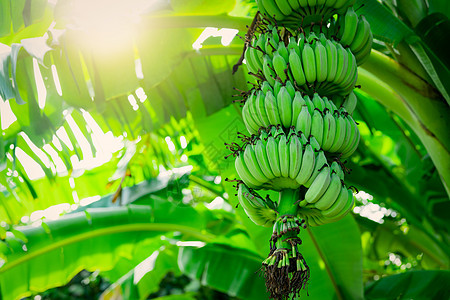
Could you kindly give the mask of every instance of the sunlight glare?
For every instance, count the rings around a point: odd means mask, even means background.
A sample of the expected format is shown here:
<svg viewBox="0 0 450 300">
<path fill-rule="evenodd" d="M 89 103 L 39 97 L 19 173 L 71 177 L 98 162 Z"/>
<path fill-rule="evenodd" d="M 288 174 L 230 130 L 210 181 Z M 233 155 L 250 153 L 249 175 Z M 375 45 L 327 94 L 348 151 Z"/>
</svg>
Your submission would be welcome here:
<svg viewBox="0 0 450 300">
<path fill-rule="evenodd" d="M 5 130 L 18 119 L 16 117 L 13 113 L 8 100 L 7 101 L 3 101 L 3 100 L 0 96 L 0 116 L 1 126 L 1 130 Z"/>
<path fill-rule="evenodd" d="M 131 6 L 129 1 L 113 0 L 80 0 L 71 2 L 72 5 L 63 13 L 73 24 L 76 28 L 82 31 L 84 35 L 83 42 L 90 45 L 94 45 L 95 48 L 101 48 L 107 50 L 114 45 L 122 45 L 124 40 L 128 40 L 132 35 L 134 26 L 140 19 L 141 12 L 149 5 L 148 1 L 140 0 L 133 0 Z"/>
</svg>

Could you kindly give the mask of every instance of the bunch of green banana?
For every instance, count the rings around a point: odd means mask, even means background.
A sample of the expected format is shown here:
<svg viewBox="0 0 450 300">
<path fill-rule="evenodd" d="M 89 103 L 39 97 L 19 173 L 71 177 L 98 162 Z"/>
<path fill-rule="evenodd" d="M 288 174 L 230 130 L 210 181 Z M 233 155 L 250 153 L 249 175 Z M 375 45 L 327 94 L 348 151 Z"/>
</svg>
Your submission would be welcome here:
<svg viewBox="0 0 450 300">
<path fill-rule="evenodd" d="M 355 136 L 359 136 L 359 131 L 355 122 L 345 108 L 354 110 L 357 99 L 353 92 L 348 96 L 339 110 L 327 97 L 320 97 L 316 92 L 312 98 L 296 90 L 289 80 L 285 85 L 277 82 L 273 88 L 265 80 L 262 84 L 261 89 L 255 91 L 247 98 L 242 111 L 242 116 L 247 129 L 252 134 L 258 134 L 261 128 L 267 128 L 274 124 L 280 124 L 287 130 L 293 127 L 307 138 L 314 137 L 322 150 L 332 153 L 341 153 L 345 156 L 349 156 L 355 151 L 359 141 Z"/>
<path fill-rule="evenodd" d="M 358 16 L 352 7 L 349 7 L 344 15 L 339 15 L 336 23 L 331 26 L 331 30 L 335 31 L 340 44 L 345 47 L 348 47 L 354 55 L 358 65 L 361 65 L 368 57 L 372 47 L 373 39 L 373 35 L 371 31 L 370 26 L 366 19 L 363 15 Z"/>
<path fill-rule="evenodd" d="M 242 181 L 238 181 L 237 186 L 239 203 L 246 213 L 249 218 L 257 225 L 268 227 L 272 226 L 276 220 L 278 216 L 275 205 L 269 198 L 264 199 L 261 197 L 254 191 L 246 186 Z"/>
<path fill-rule="evenodd" d="M 293 27 L 301 25 L 305 26 L 306 25 L 312 23 L 326 22 L 333 14 L 344 12 L 346 8 L 354 4 L 356 0 L 257 0 L 259 11 L 270 20 L 275 20 L 278 24 L 286 26 L 291 26 Z"/>
<path fill-rule="evenodd" d="M 344 182 L 344 174 L 338 162 L 334 161 L 330 167 L 326 166 L 321 169 L 305 194 L 304 199 L 299 201 L 299 206 L 302 208 L 298 211 L 298 215 L 305 219 L 306 223 L 310 226 L 316 226 L 336 221 L 344 217 L 353 207 L 354 202 L 353 191 L 345 186 Z"/>
<path fill-rule="evenodd" d="M 280 126 L 272 126 L 268 131 L 262 130 L 260 135 L 250 142 L 244 147 L 240 148 L 233 153 L 236 157 L 235 162 L 235 167 L 240 178 L 247 186 L 253 189 L 269 189 L 279 191 L 286 189 L 297 189 L 302 186 L 309 187 L 320 172 L 321 168 L 329 165 L 325 155 L 315 137 L 311 135 L 308 140 L 304 134 L 295 130 L 295 128 L 291 128 L 290 132 L 287 136 Z M 352 151 L 355 142 L 360 140 L 353 137 L 352 144 L 347 145 L 342 153 L 342 156 L 347 155 Z M 359 137 L 359 131 L 356 129 L 351 132 Z"/>
<path fill-rule="evenodd" d="M 269 255 L 263 264 L 267 290 L 272 298 L 285 300 L 297 296 L 306 285 L 309 278 L 309 268 L 299 251 L 300 239 L 298 235 L 302 227 L 322 225 L 340 220 L 352 210 L 354 203 L 354 191 L 344 184 L 344 171 L 348 172 L 341 161 L 351 156 L 359 145 L 360 133 L 352 115 L 358 101 L 353 91 L 357 78 L 357 68 L 370 54 L 373 39 L 369 24 L 363 16 L 358 16 L 352 6 L 356 0 L 257 0 L 259 9 L 266 20 L 255 19 L 256 27 L 251 29 L 244 57 L 249 71 L 257 78 L 257 84 L 248 92 L 240 93 L 245 96 L 242 114 L 245 125 L 251 136 L 247 137 L 239 133 L 243 144 L 227 144 L 235 158 L 235 167 L 240 179 L 237 186 L 239 202 L 248 216 L 256 225 L 273 226 Z M 276 203 L 255 193 L 258 188 L 279 191 L 280 198 Z"/>
<path fill-rule="evenodd" d="M 322 95 L 347 95 L 354 88 L 357 78 L 357 66 L 355 57 L 349 49 L 345 49 L 341 44 L 333 40 L 327 39 L 323 33 L 317 35 L 313 32 L 307 34 L 301 33 L 290 36 L 289 31 L 285 31 L 283 36 L 276 30 L 268 28 L 266 32 L 261 34 L 251 43 L 258 46 L 248 48 L 244 55 L 250 71 L 255 74 L 260 73 L 270 85 L 274 86 L 276 82 L 285 83 L 289 81 L 300 90 L 308 94 L 316 92 Z M 285 43 L 288 37 L 289 42 Z"/>
</svg>

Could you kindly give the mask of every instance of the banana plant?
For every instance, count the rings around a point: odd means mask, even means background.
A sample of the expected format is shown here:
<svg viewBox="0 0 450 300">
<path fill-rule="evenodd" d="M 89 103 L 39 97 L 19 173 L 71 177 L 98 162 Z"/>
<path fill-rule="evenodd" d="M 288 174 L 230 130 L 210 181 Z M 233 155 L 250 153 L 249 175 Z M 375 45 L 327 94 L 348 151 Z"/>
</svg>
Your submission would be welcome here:
<svg viewBox="0 0 450 300">
<path fill-rule="evenodd" d="M 232 96 L 248 90 L 257 82 L 251 56 L 232 75 L 233 67 L 244 53 L 245 35 L 260 7 L 255 1 L 153 1 L 151 7 L 138 1 L 123 6 L 123 11 L 138 11 L 140 16 L 122 27 L 114 27 L 114 38 L 105 31 L 95 31 L 95 40 L 88 37 L 100 23 L 81 24 L 70 11 L 76 1 L 12 1 L 0 0 L 0 109 L 2 122 L 0 141 L 0 229 L 3 263 L 0 269 L 2 298 L 15 299 L 67 283 L 80 269 L 97 270 L 113 283 L 103 296 L 116 292 L 129 299 L 143 299 L 156 290 L 163 275 L 171 270 L 232 296 L 247 299 L 265 299 L 264 280 L 256 274 L 268 252 L 273 229 L 257 226 L 245 214 L 245 203 L 239 201 L 233 184 L 224 180 L 240 177 L 224 144 L 241 143 L 236 132 L 255 131 L 257 123 L 247 126 L 245 110 Z M 448 3 L 439 0 L 395 1 L 356 0 L 349 21 L 355 16 L 370 25 L 374 40 L 372 52 L 358 68 L 356 83 L 348 80 L 350 86 L 358 86 L 352 99 L 358 102 L 352 116 L 362 138 L 345 166 L 352 171 L 344 177 L 347 184 L 367 193 L 372 197 L 355 198 L 355 208 L 340 221 L 304 230 L 301 248 L 310 270 L 309 298 L 366 299 L 395 298 L 402 291 L 411 298 L 449 297 L 439 283 L 448 281 L 449 258 L 447 219 L 450 176 L 448 130 L 446 122 L 449 118 L 448 61 L 442 40 L 448 32 Z M 226 46 L 216 37 L 208 38 L 201 47 L 192 48 L 207 27 L 235 29 L 244 41 L 236 37 Z M 57 220 L 44 219 L 30 226 L 29 218 L 55 209 L 54 205 L 79 207 Z M 108 141 L 120 145 L 103 162 L 92 160 Z M 157 255 L 154 266 L 139 281 L 137 264 Z M 179 174 L 179 168 L 190 171 L 175 181 L 167 180 L 167 174 Z M 282 69 L 282 48 L 275 68 L 265 70 L 268 74 Z M 299 82 L 314 74 L 293 74 Z M 279 98 L 286 102 L 290 89 L 286 87 Z M 294 63 L 299 63 L 296 53 L 288 47 Z M 255 94 L 251 101 L 261 104 L 262 97 Z M 289 141 L 300 142 L 301 136 L 292 135 Z M 30 173 L 30 166 L 40 171 L 36 177 Z M 83 209 L 89 199 L 100 199 Z M 311 103 L 326 104 L 311 96 Z M 277 199 L 275 192 L 267 192 L 269 198 Z M 129 34 L 121 34 L 124 27 L 130 28 Z M 288 124 L 289 116 L 285 115 L 281 121 Z M 256 1 L 264 4 L 284 1 Z M 278 95 L 268 89 L 264 94 Z M 124 24 L 120 18 L 115 18 L 117 24 Z M 338 30 L 337 39 L 345 39 Z M 338 46 L 325 42 L 325 47 Z"/>
</svg>

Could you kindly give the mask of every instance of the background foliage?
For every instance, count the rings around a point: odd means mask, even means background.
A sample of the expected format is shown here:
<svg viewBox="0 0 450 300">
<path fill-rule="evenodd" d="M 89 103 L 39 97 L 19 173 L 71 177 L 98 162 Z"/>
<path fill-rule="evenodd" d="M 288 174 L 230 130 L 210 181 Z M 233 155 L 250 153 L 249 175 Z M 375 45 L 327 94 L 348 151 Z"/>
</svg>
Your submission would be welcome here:
<svg viewBox="0 0 450 300">
<path fill-rule="evenodd" d="M 62 294 L 107 299 L 120 296 L 126 299 L 215 299 L 233 297 L 244 299 L 266 299 L 263 280 L 257 274 L 261 261 L 267 254 L 270 229 L 255 226 L 237 205 L 234 188 L 223 179 L 236 176 L 232 162 L 223 159 L 227 153 L 222 143 L 235 141 L 237 131 L 244 130 L 239 105 L 232 102 L 234 89 L 247 90 L 247 81 L 254 81 L 243 66 L 232 76 L 231 69 L 242 52 L 243 42 L 237 37 L 224 47 L 226 29 L 236 29 L 242 37 L 256 10 L 254 1 L 182 1 L 134 1 L 80 5 L 84 1 L 0 0 L 0 98 L 1 126 L 0 149 L 0 251 L 1 255 L 0 282 L 2 299 L 17 299 L 67 284 L 77 273 L 83 270 Z M 309 229 L 302 233 L 303 253 L 311 268 L 310 299 L 445 299 L 450 295 L 444 284 L 449 281 L 449 243 L 448 226 L 450 173 L 449 104 L 450 64 L 445 46 L 450 26 L 448 1 L 358 0 L 356 6 L 371 24 L 376 42 L 370 59 L 359 68 L 358 108 L 355 114 L 362 136 L 360 146 L 347 165 L 352 171 L 347 180 L 361 191 L 353 214 L 336 223 Z M 192 46 L 204 33 L 205 26 L 221 29 L 197 50 Z M 85 291 L 79 287 L 93 284 L 93 288 Z"/>
</svg>

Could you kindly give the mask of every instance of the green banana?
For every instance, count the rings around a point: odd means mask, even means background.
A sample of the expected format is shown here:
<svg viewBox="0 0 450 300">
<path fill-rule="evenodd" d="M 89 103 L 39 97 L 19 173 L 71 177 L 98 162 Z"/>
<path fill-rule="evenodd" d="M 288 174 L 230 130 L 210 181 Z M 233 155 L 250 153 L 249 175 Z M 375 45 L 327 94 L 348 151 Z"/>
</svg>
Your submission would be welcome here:
<svg viewBox="0 0 450 300">
<path fill-rule="evenodd" d="M 262 171 L 268 180 L 275 178 L 275 176 L 273 173 L 269 163 L 266 151 L 266 146 L 263 141 L 263 140 L 262 136 L 256 143 L 254 147 L 254 149 L 257 161 Z"/>
<path fill-rule="evenodd" d="M 289 177 L 294 180 L 295 180 L 299 173 L 301 168 L 303 155 L 303 148 L 301 143 L 297 135 L 292 133 L 289 137 L 289 147 L 290 157 L 289 164 L 290 162 L 289 169 Z"/>
<path fill-rule="evenodd" d="M 290 149 L 287 143 L 286 135 L 282 134 L 279 139 L 278 144 L 278 150 L 280 166 L 281 176 L 284 177 L 289 177 L 290 154 Z"/>
<path fill-rule="evenodd" d="M 337 66 L 338 62 L 337 57 L 337 49 L 335 45 L 331 40 L 327 40 L 326 43 L 327 64 L 327 76 L 326 81 L 329 82 L 333 82 L 336 76 L 337 72 Z"/>
<path fill-rule="evenodd" d="M 358 17 L 355 11 L 354 11 L 353 7 L 349 7 L 351 8 L 348 8 L 346 14 L 345 12 L 343 23 L 341 23 L 341 30 L 339 33 L 338 37 L 340 38 L 340 42 L 343 46 L 347 46 L 350 45 L 353 40 L 356 33 L 357 28 L 358 24 Z"/>
<path fill-rule="evenodd" d="M 309 203 L 314 203 L 318 201 L 320 197 L 324 194 L 329 185 L 331 180 L 330 175 L 330 168 L 326 165 L 320 172 L 309 188 L 305 194 L 305 200 Z"/>
<path fill-rule="evenodd" d="M 323 142 L 323 117 L 321 112 L 317 109 L 315 109 L 311 119 L 311 135 L 315 137 L 320 146 Z"/>
<path fill-rule="evenodd" d="M 269 17 L 273 18 L 278 21 L 281 21 L 285 19 L 285 16 L 273 0 L 259 0 L 258 3 L 262 3 L 261 4 L 266 12 L 267 12 L 268 16 Z"/>
<path fill-rule="evenodd" d="M 238 174 L 241 179 L 242 180 L 243 180 L 246 185 L 252 188 L 260 188 L 263 184 L 263 182 L 258 181 L 250 172 L 247 167 L 244 160 L 242 153 L 241 153 L 236 157 L 235 162 L 235 167 Z"/>
<path fill-rule="evenodd" d="M 287 87 L 282 87 L 279 92 L 277 96 L 278 110 L 280 115 L 281 123 L 285 128 L 289 128 L 291 126 L 292 116 L 292 100 L 290 95 L 286 88 Z"/>
<path fill-rule="evenodd" d="M 292 49 L 290 50 L 289 60 L 289 64 L 290 64 L 289 68 L 294 79 L 297 84 L 297 86 L 302 86 L 306 83 L 306 79 L 301 60 L 300 56 Z"/>
<path fill-rule="evenodd" d="M 346 135 L 346 123 L 344 118 L 339 113 L 339 115 L 336 120 L 336 131 L 334 139 L 332 145 L 328 151 L 329 152 L 334 153 L 339 151 L 337 150 L 341 148 L 341 147 L 344 142 Z"/>
<path fill-rule="evenodd" d="M 367 21 L 365 17 L 366 16 L 361 15 L 359 20 L 358 23 L 355 36 L 350 45 L 350 48 L 352 52 L 356 53 L 359 51 L 369 42 L 370 34 L 371 28 L 370 30 L 370 25 Z"/>
<path fill-rule="evenodd" d="M 315 153 L 310 144 L 306 144 L 305 149 L 304 147 L 302 162 L 300 170 L 296 178 L 295 179 L 298 184 L 303 185 L 310 177 L 314 169 L 315 163 Z"/>
<path fill-rule="evenodd" d="M 288 16 L 292 14 L 292 9 L 287 0 L 272 0 L 275 1 L 277 6 L 282 13 L 286 16 Z"/>
<path fill-rule="evenodd" d="M 309 113 L 306 105 L 304 105 L 301 110 L 300 114 L 298 116 L 296 124 L 296 129 L 301 131 L 306 137 L 309 137 L 311 133 L 311 125 L 312 119 L 310 114 Z"/>
<path fill-rule="evenodd" d="M 278 213 L 267 204 L 265 200 L 256 193 L 252 191 L 243 183 L 238 183 L 238 199 L 240 204 L 243 208 L 247 215 L 255 224 L 266 227 L 272 227 L 278 216 Z"/>
<path fill-rule="evenodd" d="M 343 185 L 342 184 L 340 191 L 340 192 L 335 202 L 328 209 L 320 211 L 322 215 L 327 218 L 331 218 L 337 216 L 344 208 L 346 206 L 349 199 L 348 189 Z M 351 194 L 352 196 L 353 198 L 353 194 Z"/>
<path fill-rule="evenodd" d="M 264 58 L 263 73 L 266 79 L 269 83 L 269 84 L 273 86 L 275 83 L 276 74 L 273 70 L 273 67 L 271 58 L 267 55 L 265 55 Z"/>
<path fill-rule="evenodd" d="M 265 108 L 270 124 L 273 125 L 281 124 L 281 121 L 277 105 L 277 101 L 272 93 L 267 93 L 265 99 Z"/>
<path fill-rule="evenodd" d="M 250 145 L 247 145 L 244 151 L 243 156 L 245 163 L 249 171 L 253 176 L 254 178 L 260 182 L 264 183 L 268 181 L 269 180 L 264 174 L 261 169 L 256 157 L 253 145 L 249 144 Z"/>
<path fill-rule="evenodd" d="M 267 142 L 266 147 L 266 151 L 269 163 L 272 171 L 276 178 L 277 177 L 281 177 L 281 173 L 279 157 L 278 150 L 278 144 L 275 140 L 273 136 L 269 136 Z"/>
<path fill-rule="evenodd" d="M 330 182 L 328 187 L 324 193 L 320 198 L 315 204 L 315 207 L 320 210 L 325 210 L 331 207 L 335 202 L 336 201 L 341 190 L 342 184 L 341 180 L 337 174 L 333 173 L 331 176 Z"/>
<path fill-rule="evenodd" d="M 261 126 L 267 127 L 271 124 L 268 117 L 267 112 L 265 108 L 265 95 L 262 91 L 258 91 L 256 98 L 256 104 L 255 102 L 256 109 L 256 113 L 259 115 L 262 122 Z"/>
<path fill-rule="evenodd" d="M 285 59 L 277 52 L 274 52 L 274 55 L 272 61 L 273 67 L 275 71 L 276 74 L 281 81 L 281 82 L 285 82 L 287 78 L 286 74 L 287 66 Z"/>
<path fill-rule="evenodd" d="M 302 51 L 302 64 L 304 68 L 303 69 L 305 74 L 306 80 L 310 84 L 315 82 L 316 80 L 316 67 L 314 50 L 312 48 L 308 43 L 305 43 L 304 47 Z"/>
<path fill-rule="evenodd" d="M 352 91 L 347 97 L 342 104 L 342 107 L 351 115 L 356 107 L 357 103 L 357 98 L 354 92 Z"/>
<path fill-rule="evenodd" d="M 327 77 L 327 73 L 328 69 L 327 62 L 326 48 L 320 42 L 316 42 L 315 45 L 314 52 L 315 56 L 316 70 L 317 82 L 321 82 L 325 81 Z"/>
<path fill-rule="evenodd" d="M 331 114 L 329 110 L 326 110 L 326 112 L 324 118 L 323 117 L 324 122 L 323 137 L 322 148 L 324 151 L 328 151 L 331 147 L 336 133 L 336 124 L 335 119 Z"/>
<path fill-rule="evenodd" d="M 314 167 L 312 172 L 310 176 L 307 180 L 303 185 L 308 188 L 312 185 L 313 182 L 316 178 L 320 172 L 324 167 L 328 167 L 328 163 L 325 155 L 323 151 L 319 151 L 316 155 Z"/>
</svg>

